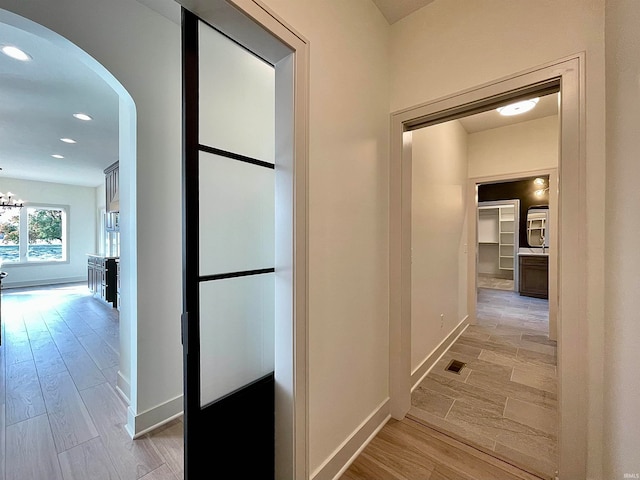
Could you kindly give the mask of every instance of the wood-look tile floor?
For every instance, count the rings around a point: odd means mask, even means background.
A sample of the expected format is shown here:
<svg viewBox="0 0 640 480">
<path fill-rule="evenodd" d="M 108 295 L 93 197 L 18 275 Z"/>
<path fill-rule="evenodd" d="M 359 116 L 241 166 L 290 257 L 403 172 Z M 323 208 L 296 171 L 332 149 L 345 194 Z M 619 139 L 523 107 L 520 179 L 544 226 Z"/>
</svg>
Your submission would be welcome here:
<svg viewBox="0 0 640 480">
<path fill-rule="evenodd" d="M 539 478 L 508 463 L 496 458 L 412 419 L 408 417 L 400 421 L 391 419 L 365 448 L 339 480 L 540 480 Z"/>
<path fill-rule="evenodd" d="M 505 460 L 543 478 L 554 478 L 557 467 L 557 366 L 556 342 L 548 340 L 548 300 L 524 297 L 514 292 L 480 288 L 478 292 L 478 323 L 468 327 L 412 393 L 412 404 L 409 417 Z M 467 364 L 458 374 L 447 371 L 446 366 L 454 359 Z"/>
<path fill-rule="evenodd" d="M 55 287 L 3 289 L 1 302 L 2 326 L 2 344 L 0 348 L 0 480 L 181 480 L 183 476 L 183 422 L 176 420 L 134 441 L 125 430 L 127 406 L 115 389 L 119 358 L 119 332 L 118 311 L 90 296 L 85 284 L 69 284 Z"/>
<path fill-rule="evenodd" d="M 510 279 L 498 278 L 494 277 L 482 276 L 477 276 L 477 286 L 480 288 L 487 288 L 503 290 L 514 290 L 514 280 Z"/>
</svg>

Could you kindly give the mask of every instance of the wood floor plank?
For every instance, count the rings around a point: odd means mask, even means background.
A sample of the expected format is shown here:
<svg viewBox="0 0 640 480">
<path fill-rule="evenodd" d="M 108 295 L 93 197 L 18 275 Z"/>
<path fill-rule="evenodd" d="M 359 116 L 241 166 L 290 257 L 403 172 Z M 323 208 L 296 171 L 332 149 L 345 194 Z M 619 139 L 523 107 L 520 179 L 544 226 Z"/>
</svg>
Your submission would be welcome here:
<svg viewBox="0 0 640 480">
<path fill-rule="evenodd" d="M 532 427 L 557 437 L 558 425 L 557 411 L 554 409 L 549 409 L 515 399 L 508 398 L 504 413 L 504 417 Z"/>
<path fill-rule="evenodd" d="M 109 455 L 100 438 L 95 438 L 76 446 L 59 454 L 59 459 L 62 472 L 65 480 L 121 480 L 113 464 Z"/>
<path fill-rule="evenodd" d="M 509 459 L 515 465 L 545 480 L 554 480 L 556 476 L 555 473 L 557 468 L 555 464 L 534 455 L 516 450 L 500 443 L 496 443 L 495 452 L 500 455 Z"/>
<path fill-rule="evenodd" d="M 535 369 L 538 371 L 543 372 L 549 376 L 555 376 L 556 369 L 554 365 L 550 365 L 546 364 L 542 365 L 532 363 L 526 360 L 521 357 L 504 355 L 500 353 L 489 350 L 482 350 L 478 358 L 487 362 L 513 368 L 517 367 L 522 369 L 526 369 L 530 370 Z"/>
<path fill-rule="evenodd" d="M 495 440 L 475 432 L 464 428 L 455 423 L 446 420 L 414 407 L 411 407 L 406 417 L 412 419 L 417 422 L 448 434 L 457 438 L 462 439 L 488 451 L 492 451 L 495 447 Z"/>
<path fill-rule="evenodd" d="M 45 376 L 40 378 L 47 410 L 56 446 L 58 452 L 62 452 L 98 436 L 98 432 L 81 397 L 78 392 L 69 373 L 65 372 Z"/>
<path fill-rule="evenodd" d="M 349 471 L 350 478 L 357 480 L 411 480 L 391 470 L 385 465 L 370 457 L 367 453 L 363 451 L 350 466 Z"/>
<path fill-rule="evenodd" d="M 510 445 L 522 452 L 531 452 L 542 458 L 552 461 L 556 460 L 556 448 L 557 440 L 556 436 L 502 416 L 492 415 L 485 411 L 460 402 L 456 402 L 447 416 L 447 420 L 458 425 L 466 430 L 472 431 L 506 445 Z"/>
<path fill-rule="evenodd" d="M 536 478 L 480 451 L 460 443 L 451 438 L 420 426 L 414 422 L 404 421 L 391 423 L 388 430 L 392 436 L 399 437 L 408 445 L 414 444 L 416 448 L 433 458 L 438 459 L 439 463 L 448 466 L 459 475 L 459 479 L 488 480 L 509 480 L 520 478 L 531 480 Z"/>
<path fill-rule="evenodd" d="M 46 413 L 45 404 L 33 359 L 15 364 L 7 365 L 6 410 L 6 417 L 7 425 L 11 425 Z"/>
<path fill-rule="evenodd" d="M 45 414 L 8 426 L 6 430 L 6 480 L 38 480 L 42 479 L 51 480 L 63 480 L 56 450 L 48 419 Z"/>
<path fill-rule="evenodd" d="M 115 391 L 108 384 L 104 383 L 79 392 L 85 402 L 103 442 L 108 451 L 117 471 L 123 480 L 136 480 L 157 468 L 164 463 L 160 455 L 147 436 L 134 440 L 129 437 L 124 428 L 126 421 L 126 412 Z"/>
<path fill-rule="evenodd" d="M 489 386 L 493 391 L 501 391 L 507 396 L 539 405 L 543 407 L 552 408 L 557 408 L 557 395 L 553 393 L 518 383 L 495 378 L 482 372 L 472 371 L 467 380 L 467 383 L 483 387 Z"/>
<path fill-rule="evenodd" d="M 157 469 L 142 477 L 140 480 L 182 480 L 183 477 L 177 477 L 166 464 L 161 466 Z"/>
<path fill-rule="evenodd" d="M 414 390 L 411 396 L 411 402 L 412 406 L 428 412 L 439 417 L 444 418 L 453 404 L 455 399 L 422 386 L 420 386 Z"/>
<path fill-rule="evenodd" d="M 104 375 L 83 347 L 63 353 L 62 356 L 65 364 L 76 386 L 80 391 L 97 385 L 107 381 Z"/>
<path fill-rule="evenodd" d="M 48 332 L 39 335 L 35 338 L 31 339 L 31 348 L 37 371 L 40 376 L 58 373 L 66 371 L 67 368 L 53 340 Z"/>
<path fill-rule="evenodd" d="M 94 333 L 94 331 L 89 324 L 84 321 L 83 316 L 74 311 L 71 311 L 61 316 L 62 320 L 73 333 L 77 337 Z"/>
<path fill-rule="evenodd" d="M 373 458 L 409 479 L 430 479 L 435 466 L 434 461 L 423 455 L 419 452 L 413 449 L 407 449 L 402 446 L 394 444 L 380 437 L 375 437 L 366 448 L 367 454 Z"/>
<path fill-rule="evenodd" d="M 56 320 L 49 318 L 44 320 L 45 321 L 52 337 L 60 353 L 62 354 L 69 351 L 77 349 L 80 345 L 79 341 L 63 320 L 61 318 Z"/>
<path fill-rule="evenodd" d="M 181 480 L 184 476 L 184 423 L 180 420 L 176 419 L 150 433 L 149 438 L 175 476 Z"/>
<path fill-rule="evenodd" d="M 515 367 L 511 377 L 511 381 L 532 387 L 541 390 L 549 392 L 553 394 L 557 394 L 558 388 L 557 389 L 558 382 L 555 373 L 553 376 L 544 374 L 539 371 L 535 371 L 530 368 Z"/>
<path fill-rule="evenodd" d="M 469 402 L 483 409 L 499 414 L 503 412 L 507 397 L 494 391 L 486 389 L 481 386 L 473 385 L 462 382 L 433 373 L 430 373 L 419 385 L 460 401 Z"/>
<path fill-rule="evenodd" d="M 96 334 L 92 332 L 92 334 L 81 336 L 78 339 L 97 366 L 101 369 L 109 368 L 119 364 L 119 356 L 109 345 Z"/>
</svg>

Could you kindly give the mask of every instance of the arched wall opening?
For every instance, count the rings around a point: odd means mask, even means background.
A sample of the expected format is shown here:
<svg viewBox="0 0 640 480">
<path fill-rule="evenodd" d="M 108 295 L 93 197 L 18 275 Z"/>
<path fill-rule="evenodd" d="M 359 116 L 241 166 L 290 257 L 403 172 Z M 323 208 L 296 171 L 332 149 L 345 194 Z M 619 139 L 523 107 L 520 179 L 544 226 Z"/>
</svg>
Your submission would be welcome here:
<svg viewBox="0 0 640 480">
<path fill-rule="evenodd" d="M 0 22 L 33 35 L 59 49 L 61 54 L 67 58 L 80 62 L 100 77 L 118 95 L 118 157 L 120 173 L 120 224 L 121 240 L 120 244 L 122 304 L 120 310 L 119 334 L 120 338 L 120 353 L 117 380 L 117 389 L 130 405 L 136 405 L 137 386 L 135 349 L 137 342 L 137 248 L 136 211 L 136 106 L 132 97 L 116 77 L 94 58 L 69 40 L 48 28 L 29 19 L 0 8 Z M 130 436 L 134 433 L 128 428 Z"/>
</svg>

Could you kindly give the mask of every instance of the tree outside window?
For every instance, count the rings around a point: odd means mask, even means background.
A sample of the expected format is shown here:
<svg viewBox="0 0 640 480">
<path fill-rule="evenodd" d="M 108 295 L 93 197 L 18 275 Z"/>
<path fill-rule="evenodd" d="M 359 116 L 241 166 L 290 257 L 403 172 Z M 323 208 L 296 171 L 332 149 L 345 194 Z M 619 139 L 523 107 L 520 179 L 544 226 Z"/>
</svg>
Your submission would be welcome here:
<svg viewBox="0 0 640 480">
<path fill-rule="evenodd" d="M 30 262 L 41 262 L 62 261 L 66 260 L 66 212 L 64 208 L 30 206 L 19 209 L 11 209 L 0 214 L 0 255 L 3 262 L 13 262 L 17 263 Z"/>
</svg>

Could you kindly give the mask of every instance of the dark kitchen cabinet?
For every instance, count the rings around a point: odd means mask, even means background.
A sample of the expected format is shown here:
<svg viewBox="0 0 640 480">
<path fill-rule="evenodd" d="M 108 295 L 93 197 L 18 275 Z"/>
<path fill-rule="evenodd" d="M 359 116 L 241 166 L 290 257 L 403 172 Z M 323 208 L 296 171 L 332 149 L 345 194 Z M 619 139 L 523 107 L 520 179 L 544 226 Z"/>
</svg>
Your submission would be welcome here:
<svg viewBox="0 0 640 480">
<path fill-rule="evenodd" d="M 117 290 L 118 280 L 117 275 L 118 271 L 117 264 L 118 258 L 93 255 L 89 255 L 88 258 L 87 286 L 94 296 L 108 303 L 112 304 L 114 308 L 118 308 L 118 299 Z"/>
</svg>

